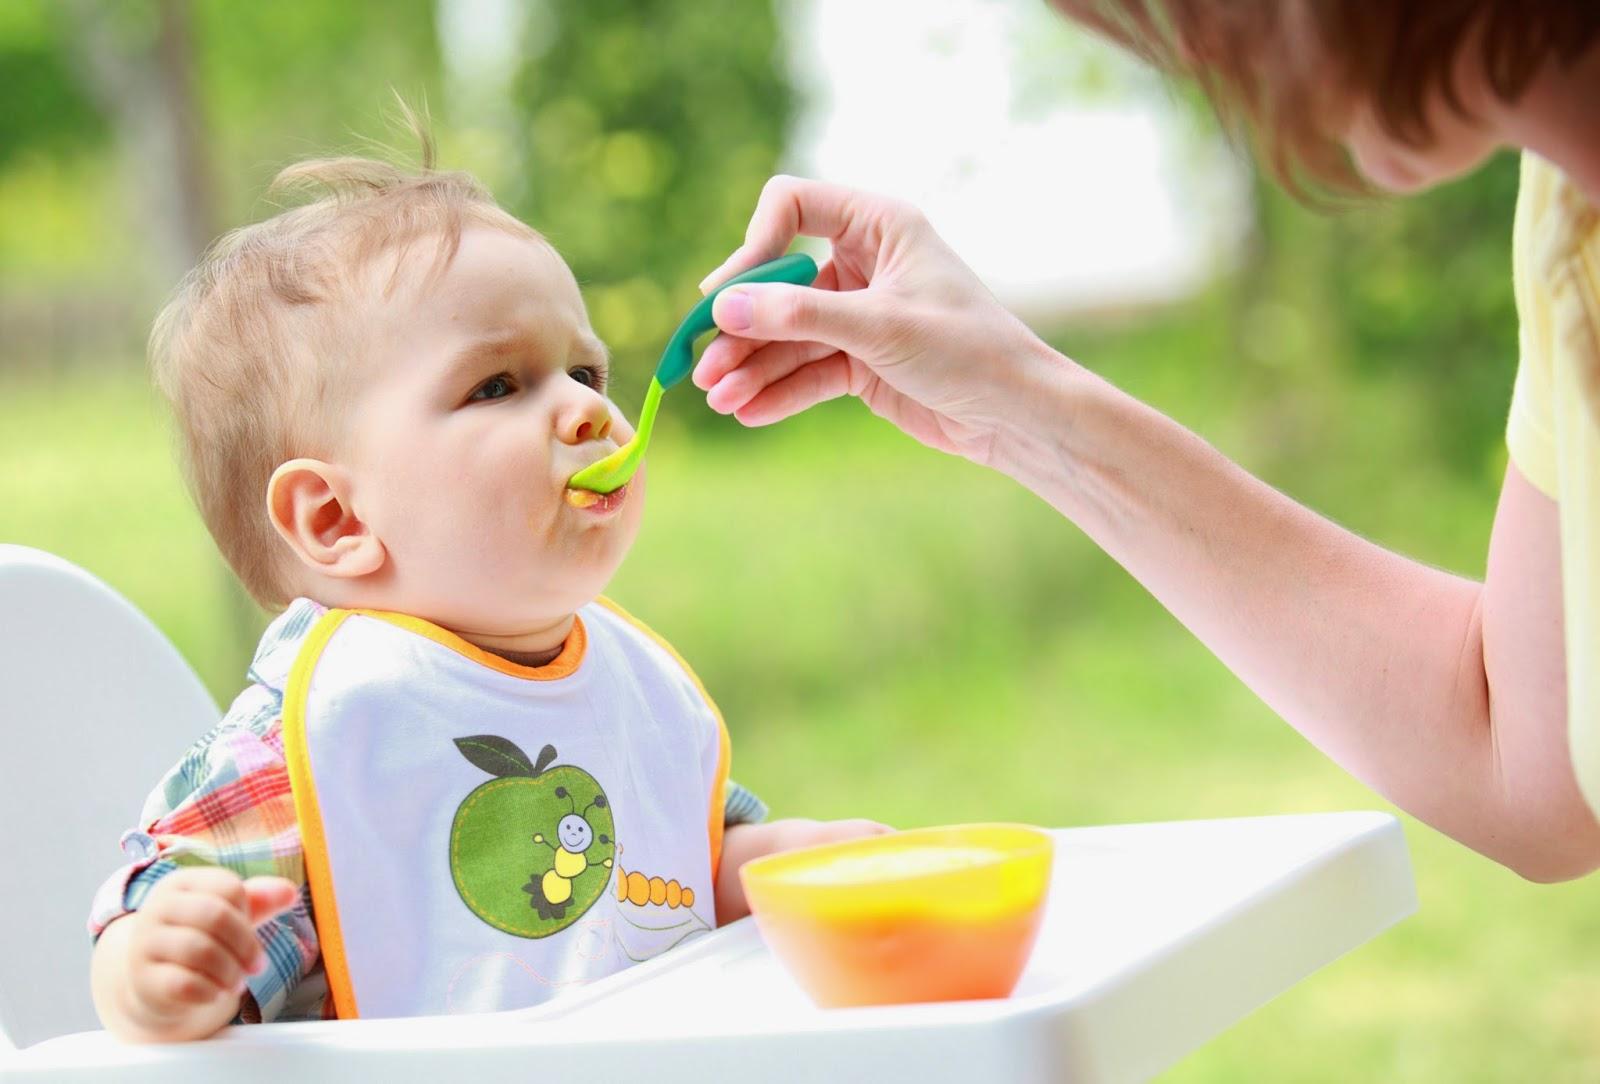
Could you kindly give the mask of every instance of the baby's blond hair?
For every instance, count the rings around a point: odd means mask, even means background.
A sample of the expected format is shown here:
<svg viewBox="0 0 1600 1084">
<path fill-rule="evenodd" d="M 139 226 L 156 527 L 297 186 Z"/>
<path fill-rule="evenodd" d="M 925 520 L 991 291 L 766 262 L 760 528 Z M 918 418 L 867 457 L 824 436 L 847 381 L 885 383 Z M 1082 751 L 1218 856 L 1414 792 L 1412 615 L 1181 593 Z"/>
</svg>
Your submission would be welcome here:
<svg viewBox="0 0 1600 1084">
<path fill-rule="evenodd" d="M 266 487 L 277 465 L 296 456 L 327 457 L 337 438 L 336 388 L 343 362 L 361 353 L 357 272 L 376 255 L 432 237 L 439 241 L 430 276 L 448 268 L 466 224 L 478 224 L 543 241 L 537 232 L 499 208 L 485 187 L 464 172 L 435 172 L 433 142 L 407 110 L 407 117 L 421 145 L 421 170 L 411 171 L 372 158 L 346 157 L 302 161 L 281 171 L 268 190 L 321 189 L 322 197 L 221 236 L 182 281 L 154 323 L 148 349 L 155 382 L 175 412 L 185 477 L 205 523 L 225 558 L 253 597 L 267 608 L 281 607 L 291 596 L 289 555 L 266 515 Z M 402 265 L 399 259 L 382 292 L 392 292 Z"/>
</svg>

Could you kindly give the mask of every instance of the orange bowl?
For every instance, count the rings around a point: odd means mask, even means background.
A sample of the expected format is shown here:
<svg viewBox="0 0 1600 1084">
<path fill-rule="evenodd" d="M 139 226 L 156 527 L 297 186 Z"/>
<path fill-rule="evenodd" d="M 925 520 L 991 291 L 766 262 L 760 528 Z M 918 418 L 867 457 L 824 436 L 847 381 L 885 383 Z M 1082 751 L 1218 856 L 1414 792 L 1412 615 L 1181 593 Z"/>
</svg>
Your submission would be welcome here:
<svg viewBox="0 0 1600 1084">
<path fill-rule="evenodd" d="M 980 824 L 914 830 L 770 855 L 746 864 L 740 872 L 746 895 L 764 940 L 805 990 L 823 1007 L 1008 997 L 1025 967 L 1041 923 L 1050 876 L 1053 841 L 1046 831 L 1022 825 Z"/>
</svg>

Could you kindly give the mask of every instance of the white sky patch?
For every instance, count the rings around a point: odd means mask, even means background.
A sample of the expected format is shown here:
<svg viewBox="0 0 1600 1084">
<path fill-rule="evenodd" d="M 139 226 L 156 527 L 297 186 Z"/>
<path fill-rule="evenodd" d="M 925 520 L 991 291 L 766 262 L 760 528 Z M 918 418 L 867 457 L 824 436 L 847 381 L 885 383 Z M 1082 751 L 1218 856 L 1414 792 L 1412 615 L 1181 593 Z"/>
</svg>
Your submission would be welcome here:
<svg viewBox="0 0 1600 1084">
<path fill-rule="evenodd" d="M 1025 315 L 1047 317 L 1081 309 L 1137 305 L 1194 291 L 1235 248 L 1246 218 L 1248 186 L 1225 148 L 1197 140 L 1154 79 L 1108 92 L 1072 92 L 1070 72 L 1050 82 L 1067 88 L 1024 102 L 1025 65 L 1054 64 L 1052 36 L 1064 34 L 1045 4 L 954 0 L 788 0 L 783 9 L 793 72 L 810 105 L 795 134 L 786 169 L 899 196 L 918 204 L 950 243 L 1007 305 Z M 1084 64 L 1095 48 L 1082 43 L 1079 49 L 1059 49 L 1062 69 Z"/>
</svg>

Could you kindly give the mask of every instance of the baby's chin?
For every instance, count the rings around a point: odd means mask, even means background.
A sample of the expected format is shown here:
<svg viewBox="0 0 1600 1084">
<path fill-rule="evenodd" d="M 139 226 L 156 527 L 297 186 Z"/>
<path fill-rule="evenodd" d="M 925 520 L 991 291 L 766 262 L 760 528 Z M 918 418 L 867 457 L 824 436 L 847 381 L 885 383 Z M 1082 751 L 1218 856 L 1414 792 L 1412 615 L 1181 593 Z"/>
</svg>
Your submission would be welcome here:
<svg viewBox="0 0 1600 1084">
<path fill-rule="evenodd" d="M 509 613 L 533 617 L 557 614 L 570 614 L 593 602 L 605 592 L 627 552 L 627 546 L 617 546 L 614 550 L 608 546 L 605 552 L 582 555 L 583 559 L 574 561 L 571 554 L 549 555 L 542 561 L 536 556 L 531 559 L 524 588 L 512 596 L 504 590 L 505 585 L 489 585 L 490 594 L 478 596 Z"/>
<path fill-rule="evenodd" d="M 602 537 L 587 545 L 580 543 L 576 550 L 532 558 L 530 570 L 536 580 L 528 597 L 540 599 L 540 609 L 558 608 L 565 612 L 575 612 L 604 594 L 629 551 L 637 531 L 637 519 L 631 524 L 619 522 Z"/>
<path fill-rule="evenodd" d="M 446 619 L 438 623 L 480 646 L 498 645 L 524 650 L 534 647 L 551 648 L 559 645 L 546 639 L 545 633 L 560 625 L 565 636 L 564 623 L 602 595 L 608 578 L 589 580 L 581 583 L 565 582 L 555 591 L 548 582 L 519 589 L 503 584 L 485 586 L 485 593 L 454 599 Z"/>
</svg>

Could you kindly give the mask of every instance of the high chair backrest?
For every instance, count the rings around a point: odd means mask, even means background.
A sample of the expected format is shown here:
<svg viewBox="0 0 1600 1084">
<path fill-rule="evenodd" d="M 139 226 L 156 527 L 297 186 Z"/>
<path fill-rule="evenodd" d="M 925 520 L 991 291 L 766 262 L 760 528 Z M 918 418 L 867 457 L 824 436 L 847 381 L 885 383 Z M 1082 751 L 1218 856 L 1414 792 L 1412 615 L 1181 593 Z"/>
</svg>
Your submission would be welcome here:
<svg viewBox="0 0 1600 1084">
<path fill-rule="evenodd" d="M 89 992 L 88 971 L 91 943 L 85 924 L 95 887 L 122 862 L 118 836 L 137 821 L 144 798 L 192 742 L 216 724 L 220 712 L 190 667 L 157 628 L 119 594 L 83 570 L 46 552 L 0 544 L 0 828 L 7 845 L 0 859 L 0 1039 L 22 1047 L 56 1035 L 98 1027 Z"/>
</svg>

